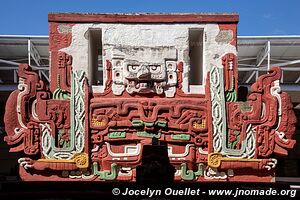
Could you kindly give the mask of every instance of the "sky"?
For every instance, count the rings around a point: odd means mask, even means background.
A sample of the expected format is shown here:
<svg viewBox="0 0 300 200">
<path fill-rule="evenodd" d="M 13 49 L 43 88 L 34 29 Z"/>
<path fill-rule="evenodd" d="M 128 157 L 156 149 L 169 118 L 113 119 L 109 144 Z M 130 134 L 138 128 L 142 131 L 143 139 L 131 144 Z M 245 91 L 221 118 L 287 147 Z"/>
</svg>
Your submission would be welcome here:
<svg viewBox="0 0 300 200">
<path fill-rule="evenodd" d="M 166 13 L 173 12 L 237 12 L 240 16 L 240 20 L 238 26 L 238 35 L 243 36 L 285 35 L 300 35 L 300 0 L 0 0 L 0 35 L 48 35 L 48 12 L 54 12 L 109 13 L 154 12 L 162 12 Z"/>
</svg>

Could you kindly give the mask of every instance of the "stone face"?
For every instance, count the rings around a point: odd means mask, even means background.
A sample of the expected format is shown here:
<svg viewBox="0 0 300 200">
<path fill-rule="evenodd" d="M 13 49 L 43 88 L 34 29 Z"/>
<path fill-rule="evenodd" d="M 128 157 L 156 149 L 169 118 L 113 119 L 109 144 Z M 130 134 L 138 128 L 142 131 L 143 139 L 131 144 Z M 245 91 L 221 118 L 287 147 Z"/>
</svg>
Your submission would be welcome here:
<svg viewBox="0 0 300 200">
<path fill-rule="evenodd" d="M 19 87 L 10 96 L 6 106 L 5 123 L 7 135 L 4 140 L 11 146 L 11 152 L 23 152 L 25 156 L 19 159 L 20 175 L 23 180 L 60 181 L 129 181 L 144 180 L 137 171 L 138 165 L 144 169 L 152 169 L 143 152 L 145 145 L 164 143 L 168 145 L 162 153 L 169 156 L 159 166 L 168 166 L 165 170 L 175 170 L 174 181 L 252 181 L 269 182 L 273 180 L 277 160 L 272 158 L 274 154 L 286 155 L 296 142 L 292 139 L 296 122 L 289 96 L 280 90 L 279 82 L 281 73 L 279 68 L 272 68 L 269 73 L 258 78 L 246 102 L 237 102 L 237 69 L 236 28 L 238 16 L 233 14 L 153 14 L 124 15 L 86 14 L 49 14 L 50 26 L 51 83 L 49 88 L 28 65 L 19 65 Z M 192 85 L 191 81 L 195 75 L 203 82 Z M 192 56 L 191 51 L 197 51 L 197 56 Z M 156 154 L 155 159 L 161 160 Z M 95 82 L 95 77 L 101 81 Z"/>
</svg>

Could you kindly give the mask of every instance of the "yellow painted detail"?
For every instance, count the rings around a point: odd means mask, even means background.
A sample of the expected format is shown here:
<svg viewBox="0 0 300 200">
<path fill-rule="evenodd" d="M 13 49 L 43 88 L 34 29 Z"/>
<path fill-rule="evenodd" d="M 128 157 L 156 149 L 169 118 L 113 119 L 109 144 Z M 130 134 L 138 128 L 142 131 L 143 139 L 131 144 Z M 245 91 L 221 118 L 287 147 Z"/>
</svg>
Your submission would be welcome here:
<svg viewBox="0 0 300 200">
<path fill-rule="evenodd" d="M 198 129 L 204 129 L 206 126 L 206 120 L 204 119 L 202 119 L 201 124 L 196 121 L 193 122 L 193 128 Z"/>
<path fill-rule="evenodd" d="M 41 162 L 49 162 L 64 163 L 74 163 L 76 162 L 72 159 L 68 160 L 63 160 L 49 159 L 39 159 L 36 161 Z"/>
<path fill-rule="evenodd" d="M 92 118 L 92 122 L 91 120 L 93 126 L 95 127 L 99 127 L 107 125 L 106 124 L 106 122 L 104 121 L 100 121 L 95 118 Z"/>
<path fill-rule="evenodd" d="M 222 155 L 218 153 L 212 153 L 208 155 L 208 166 L 215 168 L 219 167 L 221 163 L 222 157 Z"/>
<path fill-rule="evenodd" d="M 75 162 L 77 167 L 80 168 L 86 168 L 89 166 L 89 162 L 88 155 L 86 153 L 83 153 L 75 155 L 73 159 Z"/>
<path fill-rule="evenodd" d="M 75 163 L 77 167 L 81 169 L 84 168 L 88 168 L 89 164 L 88 154 L 84 153 L 79 153 L 81 154 L 76 154 L 73 158 L 73 159 L 68 160 L 64 160 L 48 159 L 42 159 L 36 160 L 39 162 L 44 162 L 61 163 Z"/>
<path fill-rule="evenodd" d="M 219 153 L 210 153 L 208 156 L 208 165 L 209 167 L 218 168 L 221 164 L 222 161 L 231 161 L 248 162 L 259 162 L 262 160 L 260 159 L 255 159 L 239 158 L 229 158 L 223 157 L 223 155 Z"/>
</svg>

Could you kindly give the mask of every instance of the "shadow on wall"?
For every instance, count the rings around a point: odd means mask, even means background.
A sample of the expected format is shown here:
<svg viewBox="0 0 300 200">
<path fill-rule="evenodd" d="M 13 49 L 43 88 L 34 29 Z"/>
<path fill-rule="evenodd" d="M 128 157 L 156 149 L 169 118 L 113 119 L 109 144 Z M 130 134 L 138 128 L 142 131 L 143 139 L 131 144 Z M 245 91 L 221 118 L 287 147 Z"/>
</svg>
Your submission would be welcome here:
<svg viewBox="0 0 300 200">
<path fill-rule="evenodd" d="M 5 107 L 7 99 L 9 96 L 11 92 L 6 92 L 8 91 L 2 92 L 4 91 L 0 92 L 0 164 L 1 162 L 0 169 L 0 181 L 12 181 L 19 180 L 19 173 L 18 171 L 19 167 L 18 162 L 18 158 L 21 156 L 20 153 L 9 153 L 9 147 L 4 141 L 4 137 L 6 134 L 4 126 L 4 122 L 3 120 L 5 111 Z"/>
<path fill-rule="evenodd" d="M 290 150 L 288 156 L 283 158 L 281 157 L 274 157 L 278 160 L 278 164 L 276 168 L 276 177 L 287 177 L 300 178 L 300 167 L 299 169 L 300 163 L 300 109 L 294 109 L 297 119 L 296 133 L 294 135 L 293 139 L 295 139 L 296 143 L 293 149 Z M 299 183 L 300 179 L 296 181 Z M 295 104 L 296 105 L 299 103 Z"/>
<path fill-rule="evenodd" d="M 0 169 L 0 181 L 13 181 L 20 180 L 19 175 L 19 168 L 18 161 L 17 161 L 20 156 L 20 154 L 18 153 L 9 153 L 9 147 L 4 141 L 4 137 L 6 134 L 4 128 L 5 127 L 0 127 L 0 164 L 1 162 Z"/>
<path fill-rule="evenodd" d="M 247 87 L 245 86 L 240 86 L 238 89 L 238 101 L 247 101 L 248 93 L 249 92 Z"/>
</svg>

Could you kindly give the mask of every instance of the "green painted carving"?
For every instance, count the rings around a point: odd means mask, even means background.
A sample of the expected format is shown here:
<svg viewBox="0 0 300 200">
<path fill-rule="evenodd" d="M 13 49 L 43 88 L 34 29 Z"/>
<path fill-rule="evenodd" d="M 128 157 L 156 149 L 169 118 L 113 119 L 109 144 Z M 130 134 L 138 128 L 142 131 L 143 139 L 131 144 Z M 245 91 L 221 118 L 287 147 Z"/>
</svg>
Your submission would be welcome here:
<svg viewBox="0 0 300 200">
<path fill-rule="evenodd" d="M 70 146 L 70 142 L 69 133 L 66 133 L 66 130 L 61 129 L 59 130 L 58 131 L 58 137 L 60 148 L 69 148 Z"/>
<path fill-rule="evenodd" d="M 41 123 L 40 126 L 42 130 L 42 152 L 46 159 L 56 159 L 60 160 L 65 159 L 72 159 L 75 154 L 82 153 L 84 148 L 85 124 L 85 86 L 84 88 L 85 80 L 85 75 L 84 71 L 80 70 L 78 71 L 72 71 L 71 82 L 71 88 L 70 109 L 71 127 L 69 137 L 69 144 L 64 146 L 66 148 L 58 148 L 58 140 L 51 134 L 52 132 L 51 126 L 47 123 Z"/>
<path fill-rule="evenodd" d="M 154 122 L 144 122 L 144 125 L 147 127 L 152 127 L 154 124 Z"/>
<path fill-rule="evenodd" d="M 60 89 L 62 88 L 57 88 L 53 93 L 53 99 L 58 100 L 68 100 L 70 99 L 70 95 L 67 91 Z"/>
<path fill-rule="evenodd" d="M 153 122 L 145 122 L 141 120 L 133 120 L 132 122 L 132 126 L 136 127 L 140 127 L 144 126 L 149 127 L 154 127 L 152 126 L 156 125 L 160 127 L 167 127 L 167 122 L 158 120 L 159 121 Z"/>
<path fill-rule="evenodd" d="M 159 138 L 161 137 L 161 133 L 149 133 L 145 131 L 138 131 L 137 134 L 138 137 L 147 137 L 154 138 L 152 137 Z"/>
<path fill-rule="evenodd" d="M 104 170 L 100 176 L 100 179 L 107 180 L 113 180 L 117 178 L 117 164 L 113 163 L 111 165 L 111 171 L 107 170 Z"/>
<path fill-rule="evenodd" d="M 53 99 L 58 100 L 69 100 L 70 98 L 70 94 L 66 91 L 61 89 L 60 86 L 60 75 L 57 76 L 58 87 L 53 93 Z"/>
<path fill-rule="evenodd" d="M 182 163 L 181 166 L 181 178 L 184 180 L 194 180 L 195 176 L 194 172 L 192 171 L 194 170 L 187 170 L 187 168 L 186 163 Z"/>
<path fill-rule="evenodd" d="M 237 94 L 235 90 L 231 91 L 226 92 L 226 101 L 229 102 L 236 102 L 237 100 Z"/>
<path fill-rule="evenodd" d="M 141 120 L 133 120 L 132 122 L 132 126 L 137 127 L 141 127 L 145 126 L 148 127 L 152 127 L 156 125 L 160 127 L 165 127 L 167 126 L 167 122 L 161 121 L 159 120 L 155 122 L 145 122 Z M 159 138 L 161 137 L 161 133 L 152 132 L 142 131 L 138 131 L 137 134 L 138 137 L 147 137 L 154 138 L 152 137 Z"/>
<path fill-rule="evenodd" d="M 117 165 L 116 163 L 112 163 L 111 166 L 111 171 L 109 170 L 99 171 L 98 167 L 98 163 L 97 162 L 93 162 L 93 171 L 94 175 L 95 175 L 99 176 L 99 179 L 106 180 L 115 180 L 117 177 Z"/>
<path fill-rule="evenodd" d="M 187 168 L 186 163 L 182 163 L 181 166 L 181 177 L 183 180 L 187 180 L 191 181 L 195 179 L 195 178 L 200 176 L 204 176 L 205 167 L 204 164 L 200 163 L 198 165 L 198 169 L 195 173 L 193 170 L 187 170 Z"/>
<path fill-rule="evenodd" d="M 233 139 L 231 138 L 228 139 L 228 148 L 234 149 L 236 145 L 240 140 L 240 132 L 238 131 L 234 131 L 233 135 Z"/>
<path fill-rule="evenodd" d="M 132 126 L 136 127 L 140 127 L 144 125 L 144 122 L 141 120 L 133 120 L 132 122 Z"/>
<path fill-rule="evenodd" d="M 224 89 L 224 75 L 222 69 L 212 65 L 210 72 L 210 86 L 212 106 L 212 115 L 213 137 L 213 142 L 214 152 L 220 152 L 228 156 L 239 158 L 248 156 L 252 153 L 246 149 L 248 142 L 254 143 L 255 141 L 254 135 L 250 134 L 245 140 L 241 141 L 241 149 L 234 149 L 228 148 L 228 136 L 227 127 L 225 122 L 227 121 L 226 116 L 225 98 Z"/>
<path fill-rule="evenodd" d="M 198 169 L 195 173 L 194 171 L 195 176 L 204 176 L 204 164 L 200 163 L 198 165 Z"/>
<path fill-rule="evenodd" d="M 101 174 L 101 173 L 98 168 L 98 163 L 97 162 L 93 162 L 93 174 L 96 176 L 100 176 Z"/>
<path fill-rule="evenodd" d="M 232 82 L 231 82 L 232 84 L 230 89 L 227 93 L 226 91 L 226 101 L 229 102 L 236 102 L 237 100 L 237 93 L 234 88 L 234 84 L 235 80 L 234 76 L 232 76 Z"/>
<path fill-rule="evenodd" d="M 156 121 L 155 124 L 160 127 L 167 127 L 167 122 L 163 121 Z"/>
<path fill-rule="evenodd" d="M 126 132 L 110 132 L 108 135 L 108 137 L 112 139 L 121 138 L 126 138 Z"/>
<path fill-rule="evenodd" d="M 190 135 L 188 134 L 172 134 L 171 137 L 173 140 L 188 140 L 186 141 L 190 140 Z"/>
</svg>

